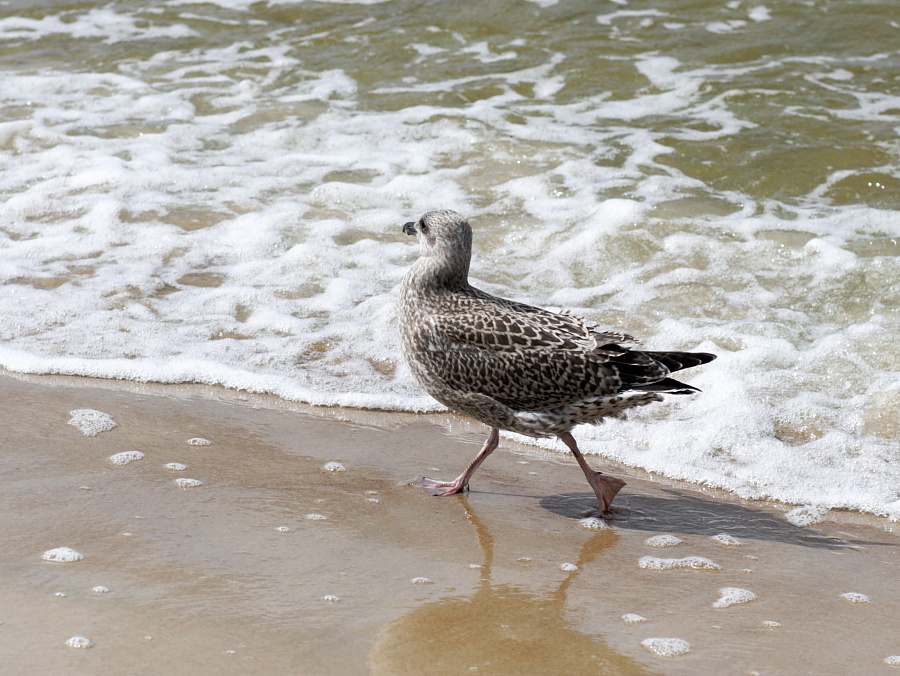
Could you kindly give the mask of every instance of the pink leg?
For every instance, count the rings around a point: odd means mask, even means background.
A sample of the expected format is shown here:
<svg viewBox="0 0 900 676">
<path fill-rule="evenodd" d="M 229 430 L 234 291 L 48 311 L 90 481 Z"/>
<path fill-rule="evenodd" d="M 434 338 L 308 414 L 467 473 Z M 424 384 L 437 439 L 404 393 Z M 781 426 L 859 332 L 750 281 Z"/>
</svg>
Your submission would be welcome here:
<svg viewBox="0 0 900 676">
<path fill-rule="evenodd" d="M 462 474 L 452 482 L 443 482 L 427 478 L 422 479 L 412 484 L 423 489 L 432 495 L 439 496 L 447 496 L 466 491 L 470 479 L 480 465 L 499 445 L 499 429 L 491 428 L 490 434 L 479 453 Z"/>
<path fill-rule="evenodd" d="M 626 484 L 623 480 L 593 471 L 587 463 L 578 448 L 574 438 L 570 433 L 566 432 L 558 436 L 564 442 L 572 452 L 580 466 L 586 478 L 596 495 L 599 503 L 599 511 L 601 515 L 608 510 L 616 495 Z"/>
</svg>

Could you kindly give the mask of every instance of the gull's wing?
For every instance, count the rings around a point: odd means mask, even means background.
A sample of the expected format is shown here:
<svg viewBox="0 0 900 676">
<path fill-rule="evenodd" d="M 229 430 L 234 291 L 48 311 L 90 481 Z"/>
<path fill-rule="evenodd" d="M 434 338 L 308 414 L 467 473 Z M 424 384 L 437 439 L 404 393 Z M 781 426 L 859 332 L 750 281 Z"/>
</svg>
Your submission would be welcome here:
<svg viewBox="0 0 900 676">
<path fill-rule="evenodd" d="M 623 334 L 598 332 L 577 317 L 550 311 L 485 295 L 462 298 L 452 310 L 430 315 L 425 320 L 430 367 L 435 375 L 448 386 L 458 391 L 485 394 L 516 410 L 537 410 L 576 402 L 587 396 L 614 396 L 621 391 L 662 381 L 670 373 L 668 368 L 644 352 L 631 350 L 617 343 L 631 339 Z"/>
</svg>

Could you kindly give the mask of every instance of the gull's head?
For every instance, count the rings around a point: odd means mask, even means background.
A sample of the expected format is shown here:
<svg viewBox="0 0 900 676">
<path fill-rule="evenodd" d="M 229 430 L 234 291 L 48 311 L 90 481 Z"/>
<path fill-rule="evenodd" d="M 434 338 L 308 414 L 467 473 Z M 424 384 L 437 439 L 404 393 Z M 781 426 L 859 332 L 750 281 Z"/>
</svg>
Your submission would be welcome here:
<svg viewBox="0 0 900 676">
<path fill-rule="evenodd" d="M 403 233 L 410 235 L 416 235 L 419 241 L 422 255 L 458 258 L 464 258 L 467 262 L 471 254 L 472 236 L 471 228 L 465 219 L 455 211 L 449 210 L 429 211 L 417 221 L 404 224 Z"/>
</svg>

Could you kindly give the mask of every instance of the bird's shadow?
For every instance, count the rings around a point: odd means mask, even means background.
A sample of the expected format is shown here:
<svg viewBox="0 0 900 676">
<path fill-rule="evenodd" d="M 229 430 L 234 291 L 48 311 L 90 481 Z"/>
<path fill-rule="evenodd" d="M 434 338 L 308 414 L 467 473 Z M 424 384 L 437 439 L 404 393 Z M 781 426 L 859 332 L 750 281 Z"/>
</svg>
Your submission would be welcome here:
<svg viewBox="0 0 900 676">
<path fill-rule="evenodd" d="M 852 548 L 859 545 L 891 545 L 883 542 L 852 540 L 824 535 L 808 527 L 796 526 L 769 513 L 739 504 L 712 500 L 670 489 L 663 489 L 668 497 L 647 495 L 621 495 L 604 519 L 616 529 L 663 533 L 674 533 L 712 536 L 723 533 L 739 538 L 777 542 L 817 548 L 838 549 Z M 580 492 L 551 495 L 540 499 L 540 506 L 551 512 L 571 519 L 581 519 L 596 508 L 596 497 L 591 493 Z"/>
</svg>

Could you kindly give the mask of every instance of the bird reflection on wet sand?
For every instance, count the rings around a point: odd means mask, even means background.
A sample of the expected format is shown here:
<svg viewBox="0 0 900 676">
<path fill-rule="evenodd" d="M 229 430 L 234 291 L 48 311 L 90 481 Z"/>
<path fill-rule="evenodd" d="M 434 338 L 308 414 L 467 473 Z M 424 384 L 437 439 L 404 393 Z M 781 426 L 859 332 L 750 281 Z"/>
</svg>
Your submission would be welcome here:
<svg viewBox="0 0 900 676">
<path fill-rule="evenodd" d="M 398 675 L 468 671 L 476 667 L 479 673 L 520 675 L 523 662 L 529 663 L 530 673 L 550 675 L 590 673 L 608 676 L 639 676 L 653 674 L 637 661 L 613 651 L 599 636 L 580 631 L 575 620 L 569 617 L 566 608 L 568 589 L 583 568 L 620 538 L 611 531 L 601 531 L 588 538 L 576 559 L 577 569 L 567 572 L 555 590 L 539 595 L 515 585 L 493 582 L 492 575 L 495 540 L 462 496 L 460 502 L 474 528 L 484 557 L 477 588 L 471 596 L 455 595 L 424 603 L 391 623 L 383 630 L 371 655 L 372 673 Z"/>
</svg>

